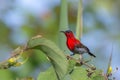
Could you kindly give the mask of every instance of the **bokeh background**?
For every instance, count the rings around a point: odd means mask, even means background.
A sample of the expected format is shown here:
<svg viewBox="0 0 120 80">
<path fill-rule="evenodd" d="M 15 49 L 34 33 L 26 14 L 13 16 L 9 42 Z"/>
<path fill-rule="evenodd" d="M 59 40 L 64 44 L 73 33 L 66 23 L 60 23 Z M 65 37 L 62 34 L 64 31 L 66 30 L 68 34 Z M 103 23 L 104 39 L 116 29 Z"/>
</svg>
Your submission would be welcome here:
<svg viewBox="0 0 120 80">
<path fill-rule="evenodd" d="M 19 46 L 21 46 L 25 45 L 28 40 L 32 37 L 39 34 L 53 41 L 57 44 L 58 42 L 59 23 L 60 11 L 60 0 L 0 0 L 0 61 L 6 60 L 6 59 L 10 57 L 12 51 Z M 84 44 L 90 48 L 91 52 L 93 52 L 97 57 L 90 62 L 95 65 L 98 69 L 103 69 L 105 73 L 107 68 L 109 58 L 112 51 L 113 55 L 112 63 L 113 71 L 116 67 L 120 68 L 120 8 L 119 10 L 120 4 L 120 0 L 83 0 L 83 35 L 81 40 Z M 0 80 L 14 80 L 17 78 L 31 77 L 36 78 L 40 72 L 46 70 L 50 64 L 48 62 L 46 59 L 45 55 L 41 54 L 43 53 L 39 51 L 33 51 L 32 54 L 27 62 L 23 65 L 19 67 L 13 67 L 8 70 L 0 70 Z M 68 0 L 68 16 L 69 26 L 71 30 L 75 32 L 76 26 L 77 9 L 78 5 L 78 0 Z M 118 70 L 117 72 L 113 73 L 113 77 L 114 77 L 118 80 L 120 79 L 120 71 Z M 112 44 L 113 46 L 113 52 L 112 49 Z"/>
</svg>

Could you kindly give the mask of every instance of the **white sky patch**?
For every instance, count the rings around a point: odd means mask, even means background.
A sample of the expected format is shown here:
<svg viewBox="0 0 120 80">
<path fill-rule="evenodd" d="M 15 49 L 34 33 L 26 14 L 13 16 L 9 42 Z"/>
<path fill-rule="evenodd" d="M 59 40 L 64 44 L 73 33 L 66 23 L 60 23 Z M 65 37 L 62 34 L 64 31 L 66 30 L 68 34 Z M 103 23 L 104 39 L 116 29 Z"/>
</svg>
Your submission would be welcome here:
<svg viewBox="0 0 120 80">
<path fill-rule="evenodd" d="M 16 4 L 26 10 L 34 14 L 40 14 L 38 15 L 43 14 L 46 12 L 50 11 L 52 7 L 59 4 L 60 2 L 57 0 L 51 0 L 53 1 L 49 0 L 16 0 Z"/>
</svg>

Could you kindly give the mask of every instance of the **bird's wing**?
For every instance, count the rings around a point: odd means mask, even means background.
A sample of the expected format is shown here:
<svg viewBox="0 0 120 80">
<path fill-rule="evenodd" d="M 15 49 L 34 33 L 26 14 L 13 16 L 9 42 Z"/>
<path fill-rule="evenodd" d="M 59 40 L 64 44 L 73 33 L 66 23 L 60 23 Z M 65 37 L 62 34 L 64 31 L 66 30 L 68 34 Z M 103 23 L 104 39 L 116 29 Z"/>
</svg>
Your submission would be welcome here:
<svg viewBox="0 0 120 80">
<path fill-rule="evenodd" d="M 86 46 L 82 44 L 82 48 L 86 49 L 88 53 L 90 51 Z"/>
<path fill-rule="evenodd" d="M 75 47 L 74 51 L 77 53 L 82 53 L 80 54 L 84 53 L 87 53 L 87 50 L 84 48 L 79 48 Z"/>
<path fill-rule="evenodd" d="M 88 48 L 78 41 L 75 43 L 75 47 L 74 51 L 78 53 L 86 53 L 90 50 Z"/>
<path fill-rule="evenodd" d="M 87 53 L 92 56 L 95 57 L 97 57 L 95 55 L 91 53 L 89 49 L 84 45 L 81 43 L 80 44 L 76 44 L 74 51 L 77 53 L 81 54 L 86 53 Z"/>
</svg>

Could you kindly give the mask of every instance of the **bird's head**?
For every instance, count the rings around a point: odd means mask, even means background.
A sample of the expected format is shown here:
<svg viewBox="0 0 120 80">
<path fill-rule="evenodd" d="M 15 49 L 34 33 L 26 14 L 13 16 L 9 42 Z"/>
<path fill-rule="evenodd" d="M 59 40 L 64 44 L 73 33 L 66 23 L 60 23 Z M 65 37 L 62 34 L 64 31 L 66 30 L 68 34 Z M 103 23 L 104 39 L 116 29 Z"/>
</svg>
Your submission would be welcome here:
<svg viewBox="0 0 120 80">
<path fill-rule="evenodd" d="M 68 30 L 64 31 L 60 31 L 65 34 L 67 38 L 72 37 L 74 37 L 73 32 L 71 30 Z"/>
</svg>

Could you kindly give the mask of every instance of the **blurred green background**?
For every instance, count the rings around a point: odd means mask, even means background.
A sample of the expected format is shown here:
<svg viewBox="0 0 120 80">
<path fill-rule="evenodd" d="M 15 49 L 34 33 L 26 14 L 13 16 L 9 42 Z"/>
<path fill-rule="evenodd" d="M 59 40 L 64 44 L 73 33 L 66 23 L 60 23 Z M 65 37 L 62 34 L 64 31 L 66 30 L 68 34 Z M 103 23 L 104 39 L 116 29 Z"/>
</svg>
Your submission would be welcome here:
<svg viewBox="0 0 120 80">
<path fill-rule="evenodd" d="M 6 59 L 10 57 L 11 50 L 12 51 L 19 46 L 21 46 L 25 45 L 28 40 L 32 37 L 39 34 L 53 41 L 57 44 L 58 44 L 59 23 L 60 7 L 60 0 L 0 0 L 0 61 L 6 60 Z M 95 65 L 96 67 L 105 71 L 106 71 L 110 54 L 112 49 L 112 43 L 113 45 L 113 55 L 112 66 L 114 70 L 117 66 L 119 69 L 120 65 L 120 62 L 119 64 L 120 58 L 120 8 L 119 10 L 120 4 L 120 0 L 83 0 L 83 35 L 81 41 L 84 44 L 90 48 L 91 52 L 95 54 L 97 56 L 91 63 Z M 47 60 L 45 56 L 42 52 L 38 51 L 31 51 L 30 53 L 32 54 L 27 62 L 23 65 L 19 67 L 13 67 L 8 70 L 0 70 L 0 80 L 14 80 L 17 78 L 31 77 L 35 78 L 38 76 L 39 72 L 46 70 L 49 66 L 50 65 Z M 78 0 L 68 0 L 68 17 L 69 25 L 68 25 L 73 32 L 75 32 L 76 26 L 77 9 L 78 5 Z M 115 73 L 112 75 L 117 78 L 115 79 L 117 80 L 120 78 L 120 73 L 119 71 Z"/>
</svg>

